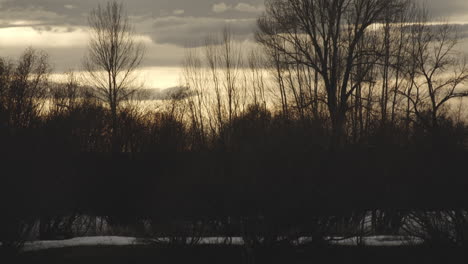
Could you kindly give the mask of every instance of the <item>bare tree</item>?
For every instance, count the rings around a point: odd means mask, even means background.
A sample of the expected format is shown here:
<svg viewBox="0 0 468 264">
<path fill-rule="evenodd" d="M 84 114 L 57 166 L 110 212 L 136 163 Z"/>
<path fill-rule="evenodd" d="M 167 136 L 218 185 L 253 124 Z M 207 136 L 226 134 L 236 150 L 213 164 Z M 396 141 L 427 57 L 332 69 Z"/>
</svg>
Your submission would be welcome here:
<svg viewBox="0 0 468 264">
<path fill-rule="evenodd" d="M 251 86 L 250 81 L 243 67 L 245 65 L 243 53 L 238 44 L 233 38 L 229 28 L 225 28 L 221 34 L 207 37 L 203 46 L 198 50 L 192 50 L 186 54 L 184 62 L 183 80 L 188 88 L 191 95 L 187 100 L 190 119 L 191 124 L 193 128 L 197 128 L 214 135 L 226 129 L 231 125 L 232 121 L 236 118 L 244 111 L 249 100 Z M 263 88 L 258 92 L 263 94 Z M 257 74 L 258 82 L 261 78 Z"/>
<path fill-rule="evenodd" d="M 206 39 L 206 43 L 204 49 L 206 63 L 207 63 L 210 73 L 215 95 L 215 111 L 219 128 L 226 124 L 230 124 L 233 118 L 234 118 L 238 115 L 240 108 L 240 88 L 238 83 L 240 80 L 240 71 L 243 62 L 242 53 L 239 46 L 235 42 L 229 28 L 225 28 L 220 36 L 213 36 Z"/>
<path fill-rule="evenodd" d="M 328 1 L 318 0 L 268 0 L 267 5 L 267 10 L 265 14 L 258 22 L 260 30 L 257 35 L 258 41 L 268 48 L 276 50 L 285 56 L 286 62 L 298 62 L 307 66 L 318 72 L 323 83 L 327 94 L 327 104 L 332 123 L 332 145 L 339 145 L 342 137 L 348 109 L 348 100 L 364 79 L 371 67 L 363 67 L 362 75 L 355 77 L 351 85 L 352 71 L 361 57 L 377 56 L 375 49 L 358 50 L 357 46 L 373 24 L 383 21 L 384 17 L 391 11 L 398 13 L 402 6 L 402 1 L 396 0 L 332 0 Z M 369 61 L 368 65 L 372 65 L 375 60 L 360 60 Z"/>
<path fill-rule="evenodd" d="M 206 135 L 208 131 L 207 128 L 210 116 L 207 115 L 208 94 L 206 90 L 208 88 L 207 73 L 202 66 L 203 62 L 195 49 L 191 49 L 186 52 L 183 64 L 183 76 L 185 83 L 193 93 L 193 95 L 186 98 L 189 112 L 190 124 L 194 138 L 199 139 L 196 141 L 202 144 L 206 143 Z"/>
<path fill-rule="evenodd" d="M 228 122 L 231 123 L 233 118 L 236 117 L 239 111 L 239 87 L 236 85 L 238 81 L 240 68 L 242 67 L 242 52 L 240 52 L 240 47 L 237 46 L 232 38 L 232 33 L 228 28 L 224 28 L 222 36 L 222 44 L 220 56 L 220 61 L 222 68 L 222 72 L 224 79 L 223 87 L 227 96 L 227 102 Z"/>
<path fill-rule="evenodd" d="M 91 31 L 91 37 L 89 45 L 89 52 L 85 58 L 84 63 L 85 70 L 87 71 L 88 79 L 96 90 L 96 96 L 108 105 L 111 111 L 112 121 L 113 137 L 115 137 L 117 122 L 117 113 L 119 105 L 122 101 L 127 99 L 134 91 L 131 87 L 135 80 L 135 71 L 140 65 L 144 55 L 144 46 L 140 43 L 136 42 L 136 36 L 126 14 L 124 13 L 123 4 L 118 4 L 115 0 L 107 3 L 104 7 L 100 5 L 90 13 L 88 20 Z"/>
<path fill-rule="evenodd" d="M 287 68 L 287 65 L 285 65 L 283 57 L 284 57 L 278 50 L 277 48 L 271 47 L 266 46 L 266 52 L 268 56 L 268 65 L 271 70 L 271 73 L 277 85 L 279 96 L 281 109 L 281 113 L 284 117 L 288 117 L 289 113 L 288 96 L 286 88 L 285 68 Z M 278 45 L 282 45 L 282 43 L 277 43 Z M 276 95 L 275 91 L 272 95 Z"/>
<path fill-rule="evenodd" d="M 0 93 L 0 101 L 2 106 L 3 118 L 10 127 L 21 128 L 31 127 L 32 123 L 41 113 L 45 104 L 45 98 L 47 94 L 48 84 L 48 79 L 50 71 L 50 66 L 48 62 L 48 55 L 42 52 L 29 48 L 21 55 L 16 64 L 2 59 L 0 61 L 0 80 L 1 84 Z"/>
<path fill-rule="evenodd" d="M 419 15 L 417 22 L 410 26 L 410 38 L 412 47 L 408 51 L 408 56 L 414 62 L 408 65 L 407 75 L 411 82 L 411 89 L 403 93 L 407 98 L 419 122 L 425 127 L 432 130 L 433 134 L 437 132 L 441 115 L 441 110 L 448 101 L 454 98 L 458 98 L 468 96 L 468 90 L 462 86 L 468 81 L 468 66 L 465 58 L 456 49 L 459 39 L 456 28 L 448 23 L 436 25 L 430 25 L 428 22 L 427 13 L 423 10 Z"/>
<path fill-rule="evenodd" d="M 265 91 L 266 82 L 265 77 L 263 72 L 264 58 L 258 50 L 252 50 L 248 55 L 247 60 L 248 68 L 250 72 L 250 83 L 252 87 L 251 95 L 254 105 L 259 106 L 265 109 L 267 108 L 266 98 Z"/>
<path fill-rule="evenodd" d="M 67 82 L 63 84 L 58 85 L 55 87 L 51 88 L 52 103 L 52 107 L 51 111 L 56 113 L 60 113 L 68 111 L 73 110 L 77 104 L 78 100 L 80 96 L 80 86 L 77 79 L 76 75 L 73 71 L 69 71 L 71 72 L 66 73 L 67 77 Z"/>
</svg>

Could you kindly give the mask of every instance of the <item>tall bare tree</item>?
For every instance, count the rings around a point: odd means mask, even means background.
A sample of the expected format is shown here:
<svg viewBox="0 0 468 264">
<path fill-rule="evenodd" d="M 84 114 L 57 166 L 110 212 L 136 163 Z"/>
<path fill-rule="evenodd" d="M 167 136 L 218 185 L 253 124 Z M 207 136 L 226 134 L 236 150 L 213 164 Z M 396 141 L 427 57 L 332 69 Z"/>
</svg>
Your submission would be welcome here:
<svg viewBox="0 0 468 264">
<path fill-rule="evenodd" d="M 459 42 L 459 36 L 456 27 L 447 23 L 432 26 L 429 22 L 427 12 L 423 9 L 417 17 L 417 21 L 410 26 L 410 37 L 412 48 L 408 50 L 407 56 L 414 62 L 407 66 L 407 75 L 411 82 L 411 89 L 408 89 L 404 94 L 407 98 L 419 122 L 434 133 L 437 133 L 439 125 L 439 120 L 441 116 L 441 109 L 445 106 L 447 102 L 454 98 L 459 98 L 468 96 L 468 90 L 464 86 L 468 81 L 468 65 L 466 59 L 457 49 L 457 45 Z"/>
<path fill-rule="evenodd" d="M 363 67 L 363 74 L 354 79 L 351 85 L 352 71 L 358 61 L 369 61 L 370 66 L 375 60 L 363 60 L 362 57 L 376 56 L 375 47 L 364 50 L 356 48 L 373 24 L 382 22 L 391 9 L 396 13 L 402 8 L 402 1 L 394 0 L 268 0 L 266 12 L 258 21 L 259 27 L 257 38 L 259 42 L 271 49 L 275 49 L 285 56 L 287 63 L 301 63 L 317 71 L 324 84 L 327 96 L 327 104 L 332 123 L 333 145 L 339 144 L 344 133 L 344 128 L 348 107 L 348 100 L 364 79 L 371 67 Z"/>
<path fill-rule="evenodd" d="M 131 87 L 134 82 L 136 77 L 135 72 L 141 63 L 144 55 L 144 46 L 140 43 L 136 41 L 136 36 L 122 5 L 114 1 L 110 1 L 104 6 L 100 5 L 90 13 L 88 20 L 91 31 L 91 38 L 89 44 L 89 51 L 84 61 L 84 66 L 88 76 L 88 79 L 96 91 L 96 96 L 108 105 L 111 111 L 112 120 L 113 138 L 116 132 L 118 108 L 120 103 L 128 98 L 134 91 Z"/>
</svg>

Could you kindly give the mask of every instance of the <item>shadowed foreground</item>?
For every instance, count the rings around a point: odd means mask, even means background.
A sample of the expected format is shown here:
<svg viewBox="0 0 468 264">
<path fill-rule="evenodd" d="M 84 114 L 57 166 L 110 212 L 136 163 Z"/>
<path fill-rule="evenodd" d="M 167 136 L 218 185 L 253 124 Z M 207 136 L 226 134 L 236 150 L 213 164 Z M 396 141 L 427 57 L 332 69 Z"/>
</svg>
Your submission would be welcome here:
<svg viewBox="0 0 468 264">
<path fill-rule="evenodd" d="M 247 256 L 246 252 L 242 247 L 234 246 L 211 246 L 208 245 L 188 248 L 168 247 L 146 247 L 142 246 L 134 247 L 84 247 L 57 249 L 25 253 L 11 263 L 39 263 L 60 264 L 64 263 L 71 264 L 105 264 L 110 263 L 114 264 L 127 263 L 182 263 L 218 263 L 225 264 L 252 263 L 252 258 Z M 427 247 L 364 247 L 360 248 L 352 247 L 336 247 L 316 248 L 302 247 L 298 248 L 284 247 L 280 247 L 273 249 L 265 250 L 259 249 L 255 251 L 255 263 L 387 263 L 391 264 L 402 263 L 466 263 L 466 249 L 442 248 L 435 249 Z"/>
</svg>

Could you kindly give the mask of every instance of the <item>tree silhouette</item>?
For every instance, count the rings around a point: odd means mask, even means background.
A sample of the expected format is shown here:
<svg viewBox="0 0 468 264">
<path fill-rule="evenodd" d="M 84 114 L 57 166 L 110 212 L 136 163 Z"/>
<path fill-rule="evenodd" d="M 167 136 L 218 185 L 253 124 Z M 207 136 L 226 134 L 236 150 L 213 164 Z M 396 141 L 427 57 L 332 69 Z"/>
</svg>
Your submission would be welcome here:
<svg viewBox="0 0 468 264">
<path fill-rule="evenodd" d="M 118 108 L 120 103 L 127 98 L 134 92 L 131 88 L 135 80 L 135 72 L 142 60 L 144 55 L 144 46 L 136 41 L 136 36 L 124 11 L 122 4 L 113 1 L 108 3 L 103 7 L 100 5 L 90 13 L 88 21 L 91 29 L 91 39 L 89 45 L 89 52 L 85 58 L 84 64 L 90 84 L 95 88 L 96 96 L 109 106 L 111 113 L 113 151 L 118 151 L 118 147 L 116 141 Z"/>
<path fill-rule="evenodd" d="M 357 47 L 369 32 L 371 25 L 380 22 L 391 10 L 395 13 L 401 9 L 402 1 L 394 0 L 335 0 L 331 1 L 313 0 L 294 0 L 290 1 L 278 0 L 269 0 L 267 4 L 266 14 L 258 20 L 259 30 L 257 34 L 257 40 L 266 47 L 275 51 L 283 57 L 285 63 L 299 63 L 310 67 L 318 73 L 324 84 L 327 96 L 326 100 L 331 120 L 333 137 L 332 145 L 340 145 L 343 137 L 347 112 L 349 108 L 349 98 L 364 80 L 378 57 L 378 53 L 374 46 L 369 46 L 364 50 Z M 360 62 L 363 69 L 361 76 L 354 77 L 352 83 L 353 69 Z"/>
</svg>

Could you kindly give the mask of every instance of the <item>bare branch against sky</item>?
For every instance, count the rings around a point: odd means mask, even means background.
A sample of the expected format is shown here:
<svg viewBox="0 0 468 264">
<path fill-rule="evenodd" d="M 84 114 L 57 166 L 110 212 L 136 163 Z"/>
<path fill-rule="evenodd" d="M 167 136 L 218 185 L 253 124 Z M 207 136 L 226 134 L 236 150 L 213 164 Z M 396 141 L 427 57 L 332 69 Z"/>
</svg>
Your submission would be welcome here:
<svg viewBox="0 0 468 264">
<path fill-rule="evenodd" d="M 177 85 L 178 75 L 167 69 L 180 66 L 183 60 L 184 48 L 204 45 L 203 40 L 207 35 L 220 31 L 227 26 L 231 29 L 234 39 L 253 45 L 253 35 L 256 25 L 256 19 L 265 9 L 264 0 L 174 0 L 170 1 L 162 0 L 121 0 L 123 4 L 128 6 L 129 18 L 141 40 L 145 43 L 147 50 L 144 67 L 148 67 L 148 80 L 155 74 L 149 74 L 157 70 L 157 75 L 164 75 L 158 80 L 149 80 L 150 86 L 155 86 L 163 88 Z M 44 50 L 50 55 L 54 65 L 54 70 L 58 72 L 65 72 L 74 68 L 79 68 L 80 63 L 88 42 L 87 15 L 97 4 L 105 1 L 85 0 L 0 0 L 0 47 L 4 56 L 16 57 L 29 46 Z M 437 19 L 445 19 L 456 22 L 468 23 L 468 1 L 462 0 L 417 0 L 425 3 L 433 17 Z M 462 42 L 461 47 L 468 46 Z"/>
</svg>

